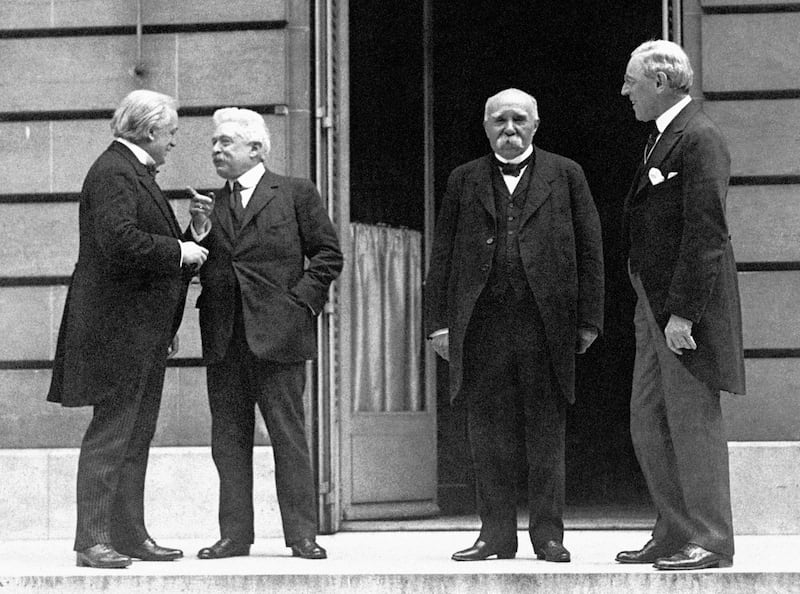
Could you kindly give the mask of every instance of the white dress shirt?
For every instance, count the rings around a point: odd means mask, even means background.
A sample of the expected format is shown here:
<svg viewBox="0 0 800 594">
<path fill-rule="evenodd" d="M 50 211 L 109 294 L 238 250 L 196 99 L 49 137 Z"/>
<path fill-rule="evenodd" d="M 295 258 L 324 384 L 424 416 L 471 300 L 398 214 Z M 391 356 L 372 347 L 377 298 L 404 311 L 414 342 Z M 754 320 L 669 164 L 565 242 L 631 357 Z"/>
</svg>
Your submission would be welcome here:
<svg viewBox="0 0 800 594">
<path fill-rule="evenodd" d="M 240 192 L 242 200 L 242 207 L 246 208 L 252 196 L 257 185 L 267 170 L 262 162 L 258 164 L 234 180 L 228 180 L 226 184 L 230 193 L 233 194 L 233 182 L 239 182 L 241 188 Z M 209 218 L 204 228 L 199 232 L 195 229 L 194 224 L 190 225 L 192 234 L 196 242 L 200 242 L 207 236 L 211 229 L 211 223 Z"/>
<path fill-rule="evenodd" d="M 659 116 L 655 121 L 656 126 L 659 132 L 655 142 L 650 152 L 654 149 L 661 137 L 664 131 L 668 126 L 682 110 L 687 105 L 691 102 L 691 97 L 688 95 L 682 99 Z M 649 158 L 649 154 L 645 156 L 645 160 Z"/>
<path fill-rule="evenodd" d="M 522 167 L 518 176 L 509 175 L 503 174 L 502 176 L 510 194 L 514 194 L 513 193 L 527 168 L 527 164 L 523 167 Z M 533 153 L 533 145 L 529 145 L 527 149 L 523 153 L 512 159 L 508 160 L 495 153 L 497 160 L 503 163 L 510 163 L 515 164 L 521 162 Z"/>
</svg>

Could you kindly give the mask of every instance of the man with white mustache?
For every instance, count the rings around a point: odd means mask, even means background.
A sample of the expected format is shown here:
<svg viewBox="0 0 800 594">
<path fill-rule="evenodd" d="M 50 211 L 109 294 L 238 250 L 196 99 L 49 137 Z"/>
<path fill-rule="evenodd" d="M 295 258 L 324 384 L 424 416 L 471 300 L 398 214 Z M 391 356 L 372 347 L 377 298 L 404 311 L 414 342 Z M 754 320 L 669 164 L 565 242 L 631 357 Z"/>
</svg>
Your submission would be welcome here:
<svg viewBox="0 0 800 594">
<path fill-rule="evenodd" d="M 529 535 L 537 558 L 553 562 L 570 562 L 570 552 L 563 546 L 564 446 L 567 403 L 574 402 L 575 355 L 586 351 L 602 329 L 604 280 L 600 221 L 586 180 L 579 164 L 534 146 L 531 142 L 540 122 L 535 98 L 519 89 L 506 89 L 487 100 L 483 125 L 493 152 L 456 168 L 450 176 L 436 226 L 430 266 L 425 285 L 426 331 L 437 353 L 449 362 L 451 400 L 466 406 L 468 433 L 478 487 L 478 504 L 482 527 L 475 544 L 451 556 L 456 561 L 515 557 L 517 550 L 516 476 L 520 463 L 528 464 Z M 526 461 L 518 460 L 516 454 L 524 444 Z"/>
</svg>

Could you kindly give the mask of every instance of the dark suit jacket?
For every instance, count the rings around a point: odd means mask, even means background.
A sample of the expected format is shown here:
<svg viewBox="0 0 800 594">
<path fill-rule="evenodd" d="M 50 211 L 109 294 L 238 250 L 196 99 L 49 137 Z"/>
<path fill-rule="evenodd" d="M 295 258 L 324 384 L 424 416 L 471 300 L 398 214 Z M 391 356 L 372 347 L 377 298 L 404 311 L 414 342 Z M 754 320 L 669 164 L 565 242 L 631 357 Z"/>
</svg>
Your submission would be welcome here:
<svg viewBox="0 0 800 594">
<path fill-rule="evenodd" d="M 229 205 L 229 191 L 226 184 L 218 194 L 217 202 L 211 216 L 212 226 L 210 233 L 201 243 L 209 249 L 209 257 L 199 272 L 203 290 L 198 300 L 204 360 L 207 364 L 217 362 L 224 357 L 232 336 L 237 298 L 241 299 L 246 338 L 251 351 L 261 359 L 280 362 L 299 362 L 316 357 L 315 314 L 320 313 L 326 301 L 329 286 L 342 270 L 343 260 L 335 230 L 313 183 L 307 180 L 281 176 L 266 170 L 248 203 L 238 236 L 234 232 Z"/>
<path fill-rule="evenodd" d="M 535 163 L 519 225 L 519 245 L 526 276 L 543 319 L 553 365 L 563 394 L 568 401 L 574 401 L 576 329 L 580 326 L 591 326 L 602 330 L 604 280 L 600 221 L 582 170 L 576 162 L 535 147 Z M 437 222 L 430 265 L 425 284 L 425 325 L 427 334 L 442 328 L 449 328 L 451 398 L 457 398 L 462 382 L 462 359 L 465 334 L 476 302 L 489 279 L 496 241 L 497 228 L 494 195 L 491 178 L 492 156 L 487 155 L 457 168 L 451 173 Z"/>
<path fill-rule="evenodd" d="M 154 357 L 166 357 L 167 348 L 181 321 L 189 277 L 181 272 L 180 230 L 172 209 L 153 178 L 128 148 L 115 141 L 94 163 L 86 176 L 81 193 L 79 212 L 80 239 L 78 260 L 70 284 L 59 334 L 50 389 L 47 399 L 68 406 L 92 405 L 101 401 L 108 395 L 136 385 Z"/>
<path fill-rule="evenodd" d="M 625 250 L 633 273 L 639 273 L 656 320 L 663 329 L 672 313 L 693 321 L 692 334 L 697 344 L 696 351 L 685 351 L 679 358 L 693 375 L 714 389 L 744 394 L 745 387 L 740 305 L 736 267 L 725 215 L 725 203 L 730 173 L 730 157 L 725 141 L 717 127 L 702 112 L 695 102 L 687 105 L 669 125 L 635 180 L 626 199 L 624 213 Z M 657 168 L 665 180 L 653 186 L 648 173 L 652 168 Z"/>
</svg>

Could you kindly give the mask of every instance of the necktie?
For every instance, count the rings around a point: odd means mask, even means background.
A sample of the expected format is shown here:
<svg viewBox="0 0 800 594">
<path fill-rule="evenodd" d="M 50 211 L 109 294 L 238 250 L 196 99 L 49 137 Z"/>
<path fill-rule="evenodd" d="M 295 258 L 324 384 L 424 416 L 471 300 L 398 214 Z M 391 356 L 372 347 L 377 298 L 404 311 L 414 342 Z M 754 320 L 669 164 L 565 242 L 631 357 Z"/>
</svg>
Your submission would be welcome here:
<svg viewBox="0 0 800 594">
<path fill-rule="evenodd" d="M 644 162 L 647 161 L 655 145 L 659 135 L 659 131 L 656 125 L 653 123 L 652 129 L 648 137 L 645 149 L 644 156 Z"/>
<path fill-rule="evenodd" d="M 241 193 L 242 187 L 240 183 L 238 181 L 234 182 L 230 196 L 230 206 L 237 229 L 240 226 L 243 219 L 244 210 Z"/>
<path fill-rule="evenodd" d="M 495 157 L 494 161 L 497 166 L 500 167 L 504 175 L 510 175 L 516 177 L 520 175 L 522 169 L 529 164 L 533 156 L 533 153 L 519 163 L 505 163 L 499 160 Z"/>
<path fill-rule="evenodd" d="M 156 166 L 154 163 L 150 163 L 145 166 L 148 172 L 151 176 L 155 177 L 157 170 Z"/>
</svg>

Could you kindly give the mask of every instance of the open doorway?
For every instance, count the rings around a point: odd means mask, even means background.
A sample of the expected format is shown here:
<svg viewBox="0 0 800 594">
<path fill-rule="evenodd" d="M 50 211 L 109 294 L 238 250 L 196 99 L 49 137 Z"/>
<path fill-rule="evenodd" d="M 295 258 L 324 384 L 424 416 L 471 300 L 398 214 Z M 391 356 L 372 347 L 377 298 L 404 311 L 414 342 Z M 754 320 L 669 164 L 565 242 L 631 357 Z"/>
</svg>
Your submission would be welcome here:
<svg viewBox="0 0 800 594">
<path fill-rule="evenodd" d="M 630 443 L 628 406 L 634 347 L 632 320 L 633 298 L 619 253 L 622 204 L 644 133 L 619 91 L 628 55 L 637 43 L 661 35 L 661 0 L 628 0 L 612 3 L 565 3 L 557 0 L 501 2 L 485 0 L 470 4 L 421 0 L 398 3 L 381 0 L 369 3 L 352 3 L 350 10 L 350 88 L 351 220 L 359 222 L 404 226 L 422 231 L 425 219 L 425 154 L 423 18 L 424 2 L 429 2 L 432 45 L 430 69 L 432 73 L 434 202 L 438 208 L 449 172 L 458 165 L 488 152 L 481 124 L 485 99 L 505 87 L 519 87 L 537 97 L 542 122 L 534 140 L 540 147 L 572 158 L 584 168 L 602 220 L 606 266 L 606 332 L 578 363 L 577 402 L 569 411 L 567 433 L 567 506 L 600 506 L 636 507 L 648 504 L 647 492 Z M 474 486 L 461 410 L 448 404 L 446 364 L 438 362 L 438 504 L 444 516 L 475 513 Z"/>
</svg>

